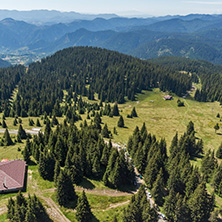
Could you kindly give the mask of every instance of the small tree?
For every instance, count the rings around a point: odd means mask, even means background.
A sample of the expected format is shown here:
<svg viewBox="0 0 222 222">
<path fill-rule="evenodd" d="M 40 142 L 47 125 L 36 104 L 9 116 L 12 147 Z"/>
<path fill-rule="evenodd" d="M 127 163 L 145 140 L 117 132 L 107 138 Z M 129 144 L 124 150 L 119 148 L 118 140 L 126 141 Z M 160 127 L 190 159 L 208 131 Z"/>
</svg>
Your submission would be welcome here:
<svg viewBox="0 0 222 222">
<path fill-rule="evenodd" d="M 113 132 L 116 136 L 118 133 L 116 129 L 116 127 L 113 128 Z"/>
<path fill-rule="evenodd" d="M 21 124 L 19 126 L 17 137 L 20 136 L 21 139 L 26 139 L 27 137 L 27 135 Z"/>
<path fill-rule="evenodd" d="M 4 119 L 3 118 L 2 126 L 3 128 L 7 128 L 7 125 Z"/>
<path fill-rule="evenodd" d="M 220 128 L 218 123 L 214 126 L 215 132 L 215 134 L 218 129 L 219 131 L 219 127 Z"/>
<path fill-rule="evenodd" d="M 7 146 L 13 145 L 13 141 L 12 141 L 9 133 L 7 129 L 6 129 L 3 137 L 4 139 L 4 145 Z"/>
<path fill-rule="evenodd" d="M 109 138 L 109 136 L 110 132 L 109 132 L 107 124 L 105 124 L 103 129 L 102 129 L 101 133 L 104 138 Z"/>
<path fill-rule="evenodd" d="M 117 126 L 120 127 L 124 127 L 124 120 L 122 116 L 123 115 L 121 115 L 118 121 L 118 122 Z"/>
<path fill-rule="evenodd" d="M 37 127 L 41 127 L 41 125 L 39 119 L 37 119 L 36 124 Z"/>
<path fill-rule="evenodd" d="M 13 122 L 13 125 L 16 126 L 17 126 L 18 123 L 16 117 Z"/>
<path fill-rule="evenodd" d="M 131 114 L 132 117 L 138 117 L 135 107 L 133 107 Z"/>
<path fill-rule="evenodd" d="M 81 195 L 78 199 L 76 210 L 77 211 L 76 213 L 76 217 L 79 222 L 84 222 L 91 221 L 92 217 L 92 214 L 89 203 L 88 202 L 87 198 L 84 191 L 83 191 Z"/>
<path fill-rule="evenodd" d="M 116 102 L 113 108 L 113 111 L 112 112 L 113 116 L 119 116 L 119 111 L 117 103 Z"/>
</svg>

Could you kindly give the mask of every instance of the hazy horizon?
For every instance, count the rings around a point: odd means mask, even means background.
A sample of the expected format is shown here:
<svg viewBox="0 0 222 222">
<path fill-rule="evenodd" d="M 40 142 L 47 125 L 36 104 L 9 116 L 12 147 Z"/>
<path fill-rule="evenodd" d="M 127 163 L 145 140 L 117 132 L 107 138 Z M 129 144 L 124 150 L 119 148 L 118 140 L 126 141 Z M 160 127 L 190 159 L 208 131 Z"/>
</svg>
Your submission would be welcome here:
<svg viewBox="0 0 222 222">
<path fill-rule="evenodd" d="M 40 0 L 35 2 L 26 0 L 17 1 L 13 0 L 9 0 L 4 2 L 0 4 L 0 9 L 9 10 L 27 11 L 34 10 L 54 10 L 64 12 L 75 12 L 83 14 L 116 14 L 122 16 L 135 16 L 148 17 L 153 16 L 176 15 L 199 14 L 222 14 L 222 5 L 222 1 L 211 1 L 207 0 L 197 1 L 193 1 L 181 0 L 183 1 L 170 0 L 166 1 L 162 0 L 149 0 L 151 1 L 143 0 L 136 1 L 130 0 L 125 0 L 119 1 L 115 0 L 106 2 L 99 0 L 94 0 L 93 2 L 89 0 L 76 1 L 74 0 Z"/>
</svg>

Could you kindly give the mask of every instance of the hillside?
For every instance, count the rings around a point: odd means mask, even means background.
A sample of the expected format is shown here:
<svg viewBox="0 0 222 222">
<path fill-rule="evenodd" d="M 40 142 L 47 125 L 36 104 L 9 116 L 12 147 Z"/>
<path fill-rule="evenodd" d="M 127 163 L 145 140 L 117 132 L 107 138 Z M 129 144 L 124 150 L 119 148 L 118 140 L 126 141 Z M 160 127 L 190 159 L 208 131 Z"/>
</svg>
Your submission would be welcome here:
<svg viewBox="0 0 222 222">
<path fill-rule="evenodd" d="M 87 205 L 87 221 L 129 221 L 136 217 L 140 221 L 146 221 L 147 217 L 156 222 L 161 218 L 165 220 L 161 213 L 165 214 L 168 220 L 197 221 L 198 216 L 203 221 L 213 214 L 218 215 L 216 210 L 222 206 L 220 188 L 222 178 L 220 162 L 221 112 L 220 104 L 216 100 L 221 100 L 221 67 L 207 62 L 171 57 L 164 57 L 150 61 L 146 61 L 106 49 L 87 47 L 75 47 L 62 50 L 26 67 L 22 65 L 1 69 L 1 101 L 0 158 L 4 159 L 23 158 L 28 164 L 28 173 L 27 188 L 24 193 L 37 193 L 52 221 L 78 221 L 81 210 L 81 197 Z M 0 219 L 17 218 L 21 207 L 9 197 L 17 198 L 15 194 L 3 194 L 0 198 Z M 179 211 L 167 207 L 173 202 L 179 207 L 183 204 Z M 196 205 L 203 205 L 204 211 L 198 212 Z M 172 100 L 164 99 L 168 94 Z M 180 213 L 186 208 L 185 214 Z M 20 215 L 23 219 L 28 216 Z"/>
</svg>

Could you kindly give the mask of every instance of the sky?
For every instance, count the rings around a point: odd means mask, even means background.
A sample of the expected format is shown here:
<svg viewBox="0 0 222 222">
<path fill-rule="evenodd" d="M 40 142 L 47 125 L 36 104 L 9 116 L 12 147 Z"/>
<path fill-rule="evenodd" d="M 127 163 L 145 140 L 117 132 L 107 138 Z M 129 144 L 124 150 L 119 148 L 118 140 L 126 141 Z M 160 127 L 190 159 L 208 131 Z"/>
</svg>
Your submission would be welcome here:
<svg viewBox="0 0 222 222">
<path fill-rule="evenodd" d="M 26 10 L 43 9 L 63 11 L 73 11 L 81 13 L 88 13 L 92 14 L 105 13 L 115 13 L 119 15 L 161 16 L 162 15 L 184 15 L 192 13 L 207 14 L 222 14 L 222 0 L 212 0 L 214 1 L 206 0 L 39 0 L 35 1 L 29 0 L 8 0 L 6 1 L 0 0 L 0 9 L 19 10 Z"/>
</svg>

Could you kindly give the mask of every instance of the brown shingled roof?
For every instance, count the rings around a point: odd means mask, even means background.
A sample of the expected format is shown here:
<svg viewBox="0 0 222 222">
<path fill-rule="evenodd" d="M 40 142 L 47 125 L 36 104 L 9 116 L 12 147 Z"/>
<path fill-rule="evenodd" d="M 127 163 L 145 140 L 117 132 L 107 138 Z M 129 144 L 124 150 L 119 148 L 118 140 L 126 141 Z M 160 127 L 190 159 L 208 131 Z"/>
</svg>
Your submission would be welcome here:
<svg viewBox="0 0 222 222">
<path fill-rule="evenodd" d="M 13 189 L 19 189 L 23 188 L 24 184 L 25 171 L 26 167 L 26 162 L 22 160 L 12 160 L 10 161 L 4 162 L 0 162 L 0 191 L 5 191 Z"/>
</svg>

